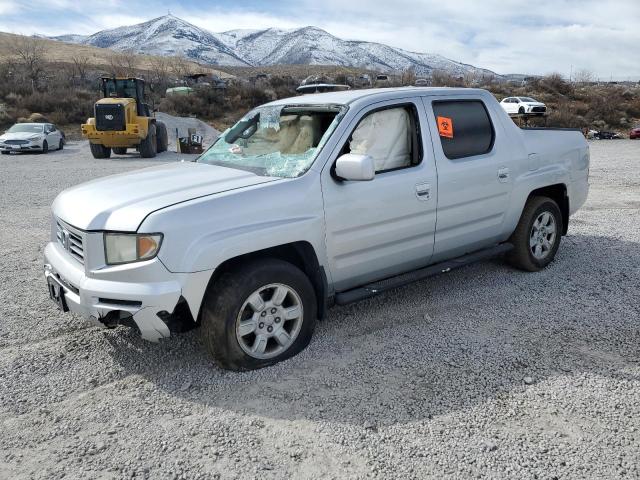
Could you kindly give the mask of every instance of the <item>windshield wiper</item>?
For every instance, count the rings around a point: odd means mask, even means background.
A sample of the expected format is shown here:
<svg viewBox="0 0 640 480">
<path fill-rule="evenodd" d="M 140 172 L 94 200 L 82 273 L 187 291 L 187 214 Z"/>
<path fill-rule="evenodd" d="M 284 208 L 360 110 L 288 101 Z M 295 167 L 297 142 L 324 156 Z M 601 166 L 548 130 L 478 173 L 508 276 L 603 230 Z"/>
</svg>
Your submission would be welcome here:
<svg viewBox="0 0 640 480">
<path fill-rule="evenodd" d="M 254 167 L 228 163 L 217 161 L 211 162 L 202 162 L 210 165 L 219 166 L 229 168 L 236 169 L 253 173 L 259 176 L 266 176 L 266 168 L 262 167 Z"/>
</svg>

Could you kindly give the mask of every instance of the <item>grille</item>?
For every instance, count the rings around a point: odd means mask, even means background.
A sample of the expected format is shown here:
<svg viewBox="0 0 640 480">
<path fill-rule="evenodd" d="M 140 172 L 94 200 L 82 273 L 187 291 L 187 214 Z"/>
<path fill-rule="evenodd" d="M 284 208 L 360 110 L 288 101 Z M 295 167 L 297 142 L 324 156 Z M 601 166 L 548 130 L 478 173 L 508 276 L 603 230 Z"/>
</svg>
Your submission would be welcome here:
<svg viewBox="0 0 640 480">
<path fill-rule="evenodd" d="M 64 249 L 68 251 L 70 255 L 81 263 L 84 263 L 84 259 L 83 236 L 82 232 L 58 221 L 56 223 L 56 233 L 57 239 Z"/>
<path fill-rule="evenodd" d="M 124 108 L 122 104 L 96 104 L 95 108 L 96 128 L 99 131 L 123 131 L 126 129 Z"/>
<path fill-rule="evenodd" d="M 538 106 L 539 107 L 534 107 L 532 108 L 532 112 L 544 112 L 546 111 L 546 107 L 542 107 Z"/>
<path fill-rule="evenodd" d="M 25 145 L 29 143 L 29 141 L 27 140 L 5 140 L 4 142 L 5 144 L 16 145 Z"/>
</svg>

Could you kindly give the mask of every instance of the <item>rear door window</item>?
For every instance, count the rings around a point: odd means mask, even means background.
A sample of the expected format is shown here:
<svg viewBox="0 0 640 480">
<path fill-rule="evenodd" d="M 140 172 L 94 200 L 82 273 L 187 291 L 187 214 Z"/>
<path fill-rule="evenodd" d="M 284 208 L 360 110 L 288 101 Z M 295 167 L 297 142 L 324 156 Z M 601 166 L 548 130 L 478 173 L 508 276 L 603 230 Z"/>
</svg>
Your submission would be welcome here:
<svg viewBox="0 0 640 480">
<path fill-rule="evenodd" d="M 438 133 L 445 156 L 450 159 L 456 159 L 486 154 L 492 150 L 495 138 L 495 132 L 488 112 L 483 102 L 479 100 L 433 101 L 433 109 L 438 128 Z"/>
</svg>

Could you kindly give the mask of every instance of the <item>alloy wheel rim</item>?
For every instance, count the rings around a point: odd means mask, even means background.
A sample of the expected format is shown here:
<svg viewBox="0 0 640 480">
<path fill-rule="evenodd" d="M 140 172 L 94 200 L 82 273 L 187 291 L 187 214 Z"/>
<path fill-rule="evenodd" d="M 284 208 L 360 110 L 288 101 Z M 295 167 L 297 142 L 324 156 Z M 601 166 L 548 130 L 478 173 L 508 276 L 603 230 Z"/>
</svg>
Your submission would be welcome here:
<svg viewBox="0 0 640 480">
<path fill-rule="evenodd" d="M 532 226 L 529 243 L 530 250 L 533 257 L 539 260 L 542 260 L 548 257 L 553 248 L 557 233 L 556 223 L 554 215 L 550 212 L 546 211 L 539 214 Z"/>
<path fill-rule="evenodd" d="M 293 344 L 299 333 L 303 322 L 303 305 L 299 294 L 292 288 L 283 284 L 275 283 L 258 288 L 246 299 L 239 311 L 236 321 L 236 338 L 243 351 L 249 356 L 259 359 L 267 359 L 275 357 L 285 352 Z"/>
</svg>

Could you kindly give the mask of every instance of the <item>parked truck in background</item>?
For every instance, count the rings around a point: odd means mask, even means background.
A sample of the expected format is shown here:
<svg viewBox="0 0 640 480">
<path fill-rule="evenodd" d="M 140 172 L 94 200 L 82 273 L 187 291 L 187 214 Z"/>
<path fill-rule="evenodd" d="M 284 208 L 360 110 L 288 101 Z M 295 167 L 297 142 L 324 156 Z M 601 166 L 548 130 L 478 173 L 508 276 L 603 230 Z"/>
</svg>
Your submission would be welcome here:
<svg viewBox="0 0 640 480">
<path fill-rule="evenodd" d="M 167 164 L 94 181 L 63 191 L 52 205 L 52 238 L 45 250 L 45 274 L 51 296 L 64 311 L 71 310 L 108 327 L 127 322 L 138 328 L 145 339 L 157 340 L 187 327 L 200 325 L 204 343 L 220 366 L 234 370 L 257 369 L 293 356 L 308 345 L 317 322 L 332 304 L 345 304 L 493 255 L 503 255 L 515 267 L 534 272 L 552 263 L 572 214 L 587 200 L 590 152 L 580 131 L 518 128 L 488 91 L 476 89 L 404 88 L 334 92 L 279 100 L 251 111 L 195 161 Z"/>
</svg>

